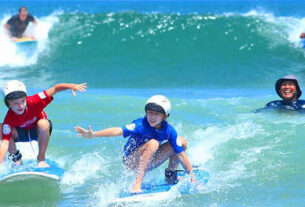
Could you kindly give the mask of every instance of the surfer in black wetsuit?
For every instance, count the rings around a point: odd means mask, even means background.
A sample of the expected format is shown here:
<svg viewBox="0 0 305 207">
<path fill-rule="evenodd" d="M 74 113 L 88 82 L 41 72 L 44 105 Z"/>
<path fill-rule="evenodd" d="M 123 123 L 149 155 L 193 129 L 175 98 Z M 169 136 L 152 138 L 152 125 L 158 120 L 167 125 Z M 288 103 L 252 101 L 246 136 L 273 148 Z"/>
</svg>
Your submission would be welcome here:
<svg viewBox="0 0 305 207">
<path fill-rule="evenodd" d="M 11 17 L 4 26 L 4 27 L 8 34 L 10 38 L 14 39 L 15 38 L 21 38 L 29 23 L 31 22 L 35 24 L 37 24 L 37 23 L 34 17 L 30 14 L 29 15 L 26 7 L 20 7 L 19 9 L 19 13 Z"/>
<path fill-rule="evenodd" d="M 259 112 L 272 110 L 285 111 L 296 111 L 300 112 L 305 113 L 305 100 L 299 100 L 299 99 L 302 94 L 302 92 L 300 88 L 299 83 L 295 75 L 287 75 L 282 78 L 278 79 L 275 85 L 276 93 L 277 91 L 278 96 L 282 98 L 282 100 L 278 100 L 267 103 L 264 108 L 260 109 L 258 109 L 254 112 Z"/>
</svg>

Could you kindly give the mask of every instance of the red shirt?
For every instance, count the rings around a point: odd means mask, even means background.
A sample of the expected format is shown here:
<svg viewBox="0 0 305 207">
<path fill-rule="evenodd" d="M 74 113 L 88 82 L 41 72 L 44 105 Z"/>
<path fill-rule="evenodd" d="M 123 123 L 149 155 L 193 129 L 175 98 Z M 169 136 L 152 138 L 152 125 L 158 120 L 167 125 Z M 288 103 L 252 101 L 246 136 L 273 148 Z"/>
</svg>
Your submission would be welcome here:
<svg viewBox="0 0 305 207">
<path fill-rule="evenodd" d="M 27 105 L 25 111 L 22 115 L 19 115 L 14 112 L 10 109 L 8 111 L 4 120 L 2 128 L 2 140 L 10 140 L 10 139 L 12 135 L 12 129 L 15 127 L 19 127 L 25 129 L 30 129 L 34 128 L 37 124 L 37 121 L 41 119 L 47 119 L 47 115 L 46 114 L 43 110 L 53 99 L 53 97 L 48 96 L 45 90 L 43 92 L 36 94 L 32 96 L 27 96 L 26 99 Z"/>
</svg>

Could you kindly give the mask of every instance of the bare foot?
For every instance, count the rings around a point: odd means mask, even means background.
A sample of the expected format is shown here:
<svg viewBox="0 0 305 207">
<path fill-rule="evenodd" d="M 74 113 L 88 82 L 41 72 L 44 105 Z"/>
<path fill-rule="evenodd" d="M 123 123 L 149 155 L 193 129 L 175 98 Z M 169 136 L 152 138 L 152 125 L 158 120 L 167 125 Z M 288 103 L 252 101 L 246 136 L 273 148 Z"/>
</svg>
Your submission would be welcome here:
<svg viewBox="0 0 305 207">
<path fill-rule="evenodd" d="M 141 188 L 134 186 L 131 190 L 130 192 L 133 193 L 141 193 L 142 192 Z"/>
<path fill-rule="evenodd" d="M 49 168 L 50 166 L 44 161 L 39 161 L 38 163 L 38 167 L 41 168 Z"/>
<path fill-rule="evenodd" d="M 22 165 L 22 160 L 19 160 L 15 162 L 12 164 L 12 167 L 16 167 L 17 166 Z"/>
<path fill-rule="evenodd" d="M 16 167 L 17 166 L 22 164 L 22 162 L 23 161 L 19 160 L 15 162 Z"/>
</svg>

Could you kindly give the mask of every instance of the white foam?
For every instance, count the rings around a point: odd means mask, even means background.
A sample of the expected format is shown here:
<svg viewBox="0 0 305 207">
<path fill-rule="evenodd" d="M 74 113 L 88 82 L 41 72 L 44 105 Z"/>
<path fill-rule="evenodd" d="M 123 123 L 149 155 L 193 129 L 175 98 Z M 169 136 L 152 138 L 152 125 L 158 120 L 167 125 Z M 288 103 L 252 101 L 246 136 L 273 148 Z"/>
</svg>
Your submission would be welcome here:
<svg viewBox="0 0 305 207">
<path fill-rule="evenodd" d="M 33 141 L 29 142 L 17 142 L 16 145 L 17 149 L 19 149 L 22 155 L 22 159 L 37 159 L 38 151 L 39 153 L 38 142 L 36 141 Z"/>
<path fill-rule="evenodd" d="M 74 185 L 81 185 L 85 183 L 88 179 L 92 179 L 92 177 L 94 177 L 98 171 L 102 169 L 103 163 L 105 162 L 103 158 L 97 153 L 90 153 L 92 154 L 88 154 L 82 155 L 80 159 L 74 162 L 71 168 L 64 175 L 62 179 L 62 184 L 73 186 Z M 93 162 L 91 161 L 94 160 Z"/>
<path fill-rule="evenodd" d="M 215 16 L 219 17 L 223 16 L 227 17 L 238 16 L 253 18 L 253 21 L 246 26 L 251 26 L 251 24 L 255 24 L 256 29 L 257 33 L 270 41 L 269 47 L 276 47 L 285 44 L 289 42 L 296 47 L 300 47 L 300 42 L 299 44 L 300 39 L 299 37 L 302 32 L 305 32 L 305 18 L 300 17 L 286 16 L 276 16 L 271 12 L 258 7 L 249 11 L 244 13 L 232 12 L 226 12 L 222 14 Z M 245 44 L 239 49 L 243 49 L 249 45 Z"/>
<path fill-rule="evenodd" d="M 267 23 L 271 23 L 271 25 L 262 25 L 258 27 L 259 30 L 261 34 L 265 37 L 269 37 L 269 39 L 273 40 L 277 45 L 284 44 L 282 40 L 285 39 L 292 43 L 296 44 L 296 47 L 300 39 L 299 36 L 302 32 L 305 32 L 304 27 L 305 29 L 305 18 L 296 17 L 288 16 L 275 16 L 273 13 L 264 11 L 265 10 L 259 9 L 261 10 L 252 10 L 246 13 L 242 14 L 243 16 L 250 17 L 257 17 L 261 19 L 261 21 L 263 21 Z M 265 27 L 263 28 L 259 29 L 261 28 L 259 27 Z"/>
</svg>

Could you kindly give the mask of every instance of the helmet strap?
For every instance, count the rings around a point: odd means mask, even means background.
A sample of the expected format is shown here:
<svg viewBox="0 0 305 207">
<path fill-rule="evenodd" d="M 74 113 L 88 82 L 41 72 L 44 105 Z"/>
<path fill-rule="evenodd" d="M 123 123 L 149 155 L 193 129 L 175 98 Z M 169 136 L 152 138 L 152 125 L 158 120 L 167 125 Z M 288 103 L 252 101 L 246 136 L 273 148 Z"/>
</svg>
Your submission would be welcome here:
<svg viewBox="0 0 305 207">
<path fill-rule="evenodd" d="M 154 128 L 158 128 L 156 129 L 161 128 L 162 124 L 163 121 L 160 122 L 160 123 L 154 126 Z"/>
</svg>

